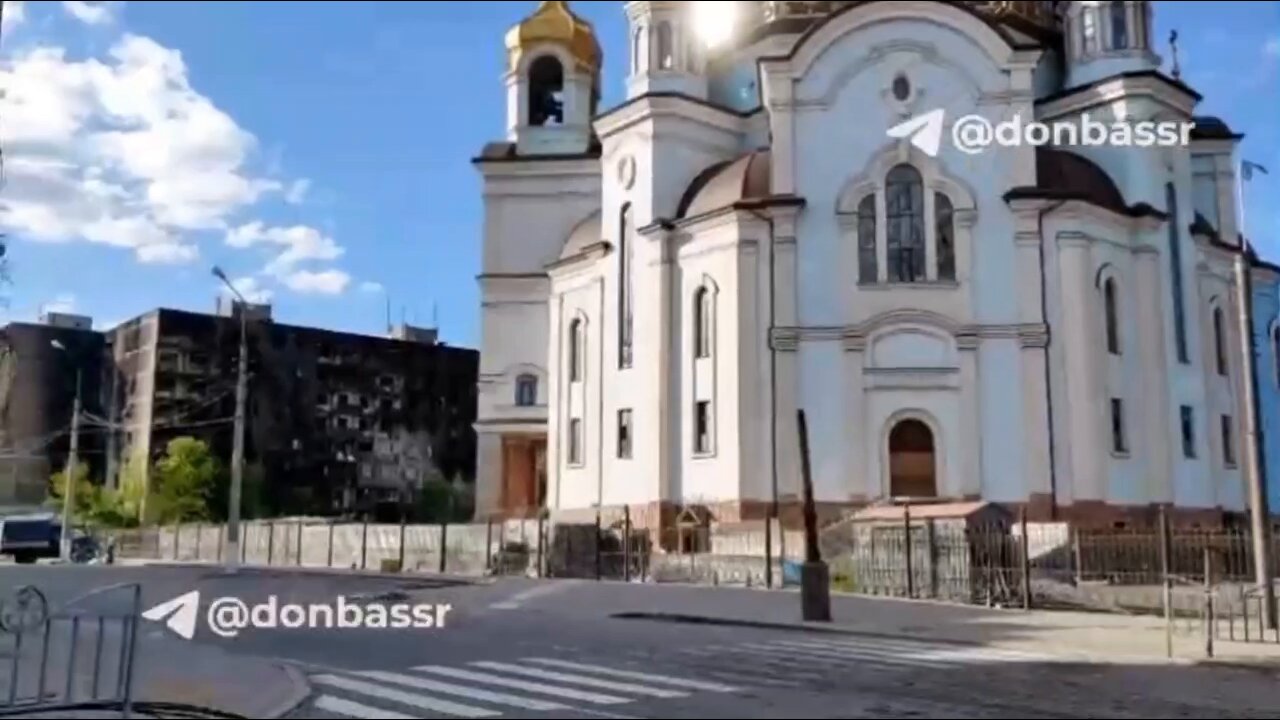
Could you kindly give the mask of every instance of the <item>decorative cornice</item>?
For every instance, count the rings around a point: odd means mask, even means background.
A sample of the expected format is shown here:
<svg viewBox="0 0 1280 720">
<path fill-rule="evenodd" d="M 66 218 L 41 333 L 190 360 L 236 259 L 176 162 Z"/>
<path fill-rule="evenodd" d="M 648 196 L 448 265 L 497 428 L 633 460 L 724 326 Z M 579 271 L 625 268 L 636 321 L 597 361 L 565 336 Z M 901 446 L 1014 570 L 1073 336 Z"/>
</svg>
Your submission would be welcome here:
<svg viewBox="0 0 1280 720">
<path fill-rule="evenodd" d="M 867 349 L 870 338 L 882 329 L 899 325 L 923 324 L 938 328 L 955 340 L 956 347 L 961 350 L 977 350 L 984 340 L 1019 340 L 1022 347 L 1046 347 L 1048 339 L 1048 327 L 1041 323 L 974 324 L 940 323 L 931 313 L 909 311 L 887 314 L 863 323 L 843 326 L 801 326 L 779 327 L 774 330 L 774 348 L 781 350 L 796 350 L 801 342 L 826 342 L 840 340 L 845 351 L 862 352 Z M 886 319 L 896 314 L 898 319 Z"/>
</svg>

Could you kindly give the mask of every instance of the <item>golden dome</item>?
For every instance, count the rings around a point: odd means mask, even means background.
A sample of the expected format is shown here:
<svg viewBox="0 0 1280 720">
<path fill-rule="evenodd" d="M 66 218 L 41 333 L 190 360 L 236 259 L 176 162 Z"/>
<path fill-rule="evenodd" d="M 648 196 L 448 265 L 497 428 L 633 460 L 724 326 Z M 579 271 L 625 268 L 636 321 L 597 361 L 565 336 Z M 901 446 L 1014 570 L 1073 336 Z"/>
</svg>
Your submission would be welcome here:
<svg viewBox="0 0 1280 720">
<path fill-rule="evenodd" d="M 543 1 L 533 14 L 509 30 L 505 41 L 508 58 L 508 71 L 515 71 L 530 48 L 542 43 L 553 43 L 563 46 L 570 54 L 580 69 L 594 74 L 599 71 L 601 64 L 601 49 L 591 24 L 573 13 L 566 2 Z"/>
</svg>

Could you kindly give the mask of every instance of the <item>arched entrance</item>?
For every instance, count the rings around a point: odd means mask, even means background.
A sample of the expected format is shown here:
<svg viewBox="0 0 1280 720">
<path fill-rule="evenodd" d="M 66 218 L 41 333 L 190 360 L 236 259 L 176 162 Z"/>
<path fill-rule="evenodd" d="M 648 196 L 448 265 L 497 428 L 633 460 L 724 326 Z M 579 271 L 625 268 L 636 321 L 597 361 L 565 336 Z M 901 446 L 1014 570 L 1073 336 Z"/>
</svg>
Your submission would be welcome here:
<svg viewBox="0 0 1280 720">
<path fill-rule="evenodd" d="M 937 497 L 935 438 L 928 425 L 917 419 L 905 419 L 898 422 L 892 429 L 889 435 L 890 495 L 894 497 Z"/>
</svg>

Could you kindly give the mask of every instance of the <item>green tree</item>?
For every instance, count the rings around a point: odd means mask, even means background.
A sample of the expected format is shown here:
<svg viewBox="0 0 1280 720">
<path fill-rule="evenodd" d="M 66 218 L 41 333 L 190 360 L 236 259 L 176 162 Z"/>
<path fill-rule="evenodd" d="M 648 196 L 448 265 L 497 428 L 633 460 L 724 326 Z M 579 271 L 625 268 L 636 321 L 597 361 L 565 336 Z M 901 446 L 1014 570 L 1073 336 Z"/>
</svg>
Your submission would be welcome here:
<svg viewBox="0 0 1280 720">
<path fill-rule="evenodd" d="M 203 441 L 190 437 L 179 437 L 169 442 L 164 456 L 157 462 L 153 472 L 155 490 L 148 502 L 148 506 L 154 506 L 154 520 L 163 523 L 205 520 L 209 517 L 209 504 L 222 472 L 220 464 Z M 153 515 L 149 508 L 148 516 Z"/>
<path fill-rule="evenodd" d="M 84 520 L 96 501 L 98 489 L 91 481 L 89 475 L 89 468 L 87 464 L 77 464 L 75 471 L 74 495 L 72 511 L 74 519 L 78 521 Z M 60 513 L 62 512 L 67 484 L 65 470 L 53 474 L 50 479 L 48 504 Z"/>
</svg>

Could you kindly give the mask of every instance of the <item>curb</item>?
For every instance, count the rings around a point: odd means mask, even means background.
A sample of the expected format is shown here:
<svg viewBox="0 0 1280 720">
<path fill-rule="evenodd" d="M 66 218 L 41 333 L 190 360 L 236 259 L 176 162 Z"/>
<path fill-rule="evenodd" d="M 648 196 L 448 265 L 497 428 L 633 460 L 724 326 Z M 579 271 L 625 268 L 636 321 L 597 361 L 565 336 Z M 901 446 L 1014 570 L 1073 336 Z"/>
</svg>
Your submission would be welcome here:
<svg viewBox="0 0 1280 720">
<path fill-rule="evenodd" d="M 290 694 L 273 708 L 263 711 L 262 718 L 280 718 L 292 712 L 302 705 L 312 693 L 312 687 L 302 672 L 292 665 L 287 663 L 278 663 L 277 666 L 284 670 L 292 687 Z"/>
<path fill-rule="evenodd" d="M 240 565 L 236 573 L 227 572 L 222 564 L 184 561 L 145 560 L 115 564 L 120 567 L 161 567 L 183 569 L 204 569 L 223 577 L 243 574 L 247 576 L 276 574 L 309 575 L 336 577 L 356 577 L 392 580 L 413 581 L 431 580 L 459 585 L 485 585 L 492 584 L 496 578 L 492 576 L 478 576 L 443 574 L 428 572 L 403 572 L 385 573 L 377 570 L 280 565 Z"/>
</svg>

